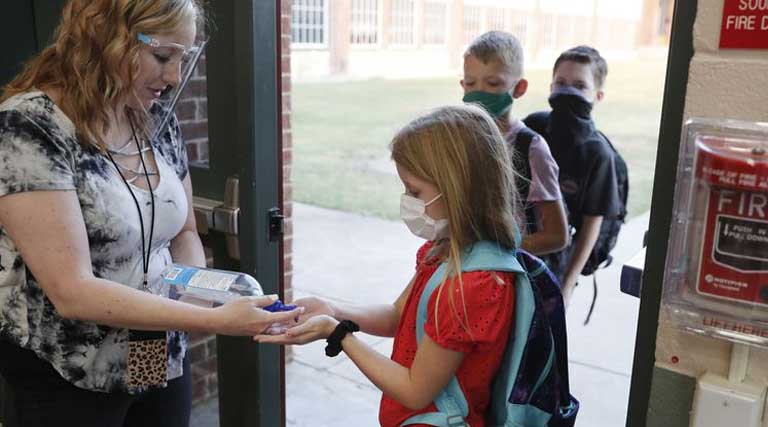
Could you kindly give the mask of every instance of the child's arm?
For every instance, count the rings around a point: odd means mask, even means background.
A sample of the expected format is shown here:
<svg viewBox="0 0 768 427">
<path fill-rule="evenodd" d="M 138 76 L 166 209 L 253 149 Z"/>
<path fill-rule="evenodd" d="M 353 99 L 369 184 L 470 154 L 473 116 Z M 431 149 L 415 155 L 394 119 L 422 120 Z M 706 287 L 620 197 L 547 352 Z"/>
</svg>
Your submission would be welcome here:
<svg viewBox="0 0 768 427">
<path fill-rule="evenodd" d="M 348 334 L 342 341 L 342 348 L 350 358 L 366 377 L 378 387 L 385 394 L 411 410 L 418 410 L 427 406 L 448 383 L 460 365 L 464 357 L 464 353 L 454 351 L 443 348 L 433 341 L 428 335 L 424 335 L 416 353 L 413 364 L 410 369 L 404 367 L 374 350 L 352 334 Z"/>
<path fill-rule="evenodd" d="M 314 297 L 301 298 L 292 303 L 298 306 L 306 308 L 304 314 L 299 317 L 299 324 L 303 323 L 316 315 L 327 315 L 339 320 L 350 320 L 358 324 L 362 332 L 373 335 L 391 337 L 395 335 L 400 319 L 403 307 L 412 288 L 413 278 L 408 285 L 394 303 L 390 304 L 366 305 L 357 305 L 338 303 Z"/>
<path fill-rule="evenodd" d="M 562 250 L 568 244 L 567 223 L 566 217 L 561 200 L 556 200 L 552 201 L 547 201 L 535 202 L 534 206 L 541 221 L 540 229 L 523 237 L 521 245 L 523 249 L 535 255 L 543 255 Z"/>
<path fill-rule="evenodd" d="M 576 241 L 572 255 L 565 273 L 563 285 L 563 295 L 566 305 L 569 303 L 571 294 L 581 272 L 590 255 L 599 234 L 601 225 L 603 220 L 603 216 L 593 216 L 585 215 Z"/>
<path fill-rule="evenodd" d="M 446 349 L 437 344 L 425 333 L 418 347 L 413 364 L 410 369 L 402 366 L 374 350 L 352 334 L 347 334 L 341 341 L 343 349 L 365 376 L 387 395 L 409 409 L 416 410 L 426 407 L 448 383 L 460 365 L 464 357 L 463 353 Z M 284 335 L 262 335 L 254 338 L 263 343 L 286 344 L 302 344 L 329 337 L 339 322 L 331 317 L 323 315 L 313 318 L 301 325 L 288 329 Z"/>
<path fill-rule="evenodd" d="M 569 242 L 569 238 L 566 215 L 559 183 L 559 168 L 551 153 L 547 144 L 542 137 L 537 135 L 531 142 L 528 151 L 528 157 L 531 179 L 527 201 L 533 204 L 537 217 L 540 221 L 540 227 L 533 233 L 526 235 L 522 241 L 522 248 L 536 255 L 542 255 L 562 250 Z"/>
</svg>

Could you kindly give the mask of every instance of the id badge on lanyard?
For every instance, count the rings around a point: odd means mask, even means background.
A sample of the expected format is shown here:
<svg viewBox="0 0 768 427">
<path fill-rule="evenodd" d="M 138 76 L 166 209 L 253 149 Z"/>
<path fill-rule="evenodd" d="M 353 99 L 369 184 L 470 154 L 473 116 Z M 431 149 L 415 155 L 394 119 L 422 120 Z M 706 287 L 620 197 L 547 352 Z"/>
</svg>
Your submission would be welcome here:
<svg viewBox="0 0 768 427">
<path fill-rule="evenodd" d="M 143 388 L 154 386 L 164 385 L 167 381 L 168 358 L 167 353 L 167 331 L 151 331 L 129 330 L 127 365 L 125 376 L 126 385 L 130 388 Z"/>
<path fill-rule="evenodd" d="M 120 149 L 116 150 L 108 149 L 106 154 L 120 176 L 136 205 L 141 232 L 141 240 L 143 272 L 142 290 L 149 292 L 147 277 L 150 261 L 155 215 L 155 197 L 144 157 L 144 152 L 152 150 L 150 142 L 148 150 L 140 141 L 136 134 L 135 126 L 129 115 L 129 122 L 137 152 L 127 152 Z M 167 331 L 153 331 L 129 330 L 127 362 L 124 381 L 128 389 L 139 389 L 154 386 L 164 386 L 167 382 L 168 361 Z M 151 201 L 151 221 L 149 227 L 149 237 L 145 238 L 145 226 L 139 201 L 131 188 L 130 182 L 138 178 L 141 171 L 135 170 L 118 163 L 113 156 L 130 157 L 139 155 Z M 124 170 L 136 175 L 129 181 L 124 174 Z M 159 174 L 156 170 L 153 175 Z"/>
<path fill-rule="evenodd" d="M 125 382 L 129 389 L 144 388 L 155 386 L 161 386 L 167 383 L 168 358 L 167 345 L 167 331 L 149 331 L 129 329 L 128 344 L 127 365 L 125 373 Z M 144 275 L 143 291 L 151 293 Z"/>
</svg>

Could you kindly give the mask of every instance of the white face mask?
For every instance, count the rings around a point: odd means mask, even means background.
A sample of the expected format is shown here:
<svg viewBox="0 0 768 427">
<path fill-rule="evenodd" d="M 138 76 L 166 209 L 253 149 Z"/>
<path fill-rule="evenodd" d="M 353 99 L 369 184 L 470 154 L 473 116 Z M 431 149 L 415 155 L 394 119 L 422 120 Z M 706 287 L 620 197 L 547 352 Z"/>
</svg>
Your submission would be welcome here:
<svg viewBox="0 0 768 427">
<path fill-rule="evenodd" d="M 400 211 L 402 219 L 413 234 L 427 240 L 436 240 L 444 238 L 448 236 L 448 220 L 444 219 L 436 220 L 428 216 L 425 211 L 427 207 L 442 196 L 442 193 L 426 203 L 422 200 L 407 194 L 402 194 L 401 199 Z"/>
</svg>

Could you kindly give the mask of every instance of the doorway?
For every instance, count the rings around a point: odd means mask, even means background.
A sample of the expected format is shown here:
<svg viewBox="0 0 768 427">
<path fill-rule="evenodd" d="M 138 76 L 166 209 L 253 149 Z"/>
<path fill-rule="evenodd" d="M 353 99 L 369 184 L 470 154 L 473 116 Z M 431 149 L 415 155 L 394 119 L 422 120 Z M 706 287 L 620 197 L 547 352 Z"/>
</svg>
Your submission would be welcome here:
<svg viewBox="0 0 768 427">
<path fill-rule="evenodd" d="M 412 236 L 399 220 L 398 201 L 402 191 L 386 146 L 398 128 L 429 108 L 460 102 L 462 95 L 459 85 L 462 49 L 476 36 L 490 29 L 506 30 L 518 36 L 525 47 L 529 92 L 512 107 L 518 117 L 546 108 L 553 61 L 561 50 L 583 43 L 595 45 L 607 58 L 609 66 L 605 101 L 596 107 L 595 120 L 630 164 L 630 219 L 621 232 L 612 266 L 597 273 L 599 293 L 591 323 L 582 325 L 593 296 L 591 278 L 582 278 L 568 313 L 569 351 L 573 392 L 583 403 L 577 426 L 614 426 L 626 423 L 640 300 L 619 291 L 621 265 L 641 249 L 648 222 L 667 59 L 668 28 L 660 24 L 671 13 L 671 2 L 639 1 L 618 5 L 601 2 L 530 2 L 529 6 L 512 5 L 507 2 L 432 1 L 428 0 L 358 1 L 292 0 L 291 5 L 291 103 L 293 224 L 291 277 L 293 297 L 321 296 L 342 302 L 392 302 L 412 276 L 416 249 L 424 242 Z M 293 357 L 286 367 L 287 425 L 304 426 L 345 425 L 376 426 L 380 394 L 347 358 L 327 359 L 323 354 L 323 343 L 293 348 Z M 362 336 L 373 348 L 388 356 L 391 351 L 392 339 Z M 322 397 L 334 394 L 334 402 Z"/>
</svg>

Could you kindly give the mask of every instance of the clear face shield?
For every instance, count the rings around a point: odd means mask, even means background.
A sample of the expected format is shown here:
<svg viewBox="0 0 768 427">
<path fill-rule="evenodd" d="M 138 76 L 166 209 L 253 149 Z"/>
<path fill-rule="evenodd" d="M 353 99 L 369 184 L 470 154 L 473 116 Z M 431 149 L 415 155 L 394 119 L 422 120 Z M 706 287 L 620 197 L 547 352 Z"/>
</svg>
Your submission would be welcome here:
<svg viewBox="0 0 768 427">
<path fill-rule="evenodd" d="M 153 102 L 152 111 L 159 110 L 161 114 L 152 114 L 157 119 L 149 128 L 150 139 L 154 140 L 165 131 L 175 110 L 177 104 L 191 77 L 197 64 L 203 53 L 208 40 L 202 40 L 188 48 L 184 45 L 173 43 L 161 43 L 156 39 L 139 32 L 136 39 L 153 49 L 153 54 L 164 62 L 164 66 L 171 67 L 179 67 L 179 84 L 169 86 L 162 91 L 159 98 Z"/>
</svg>

